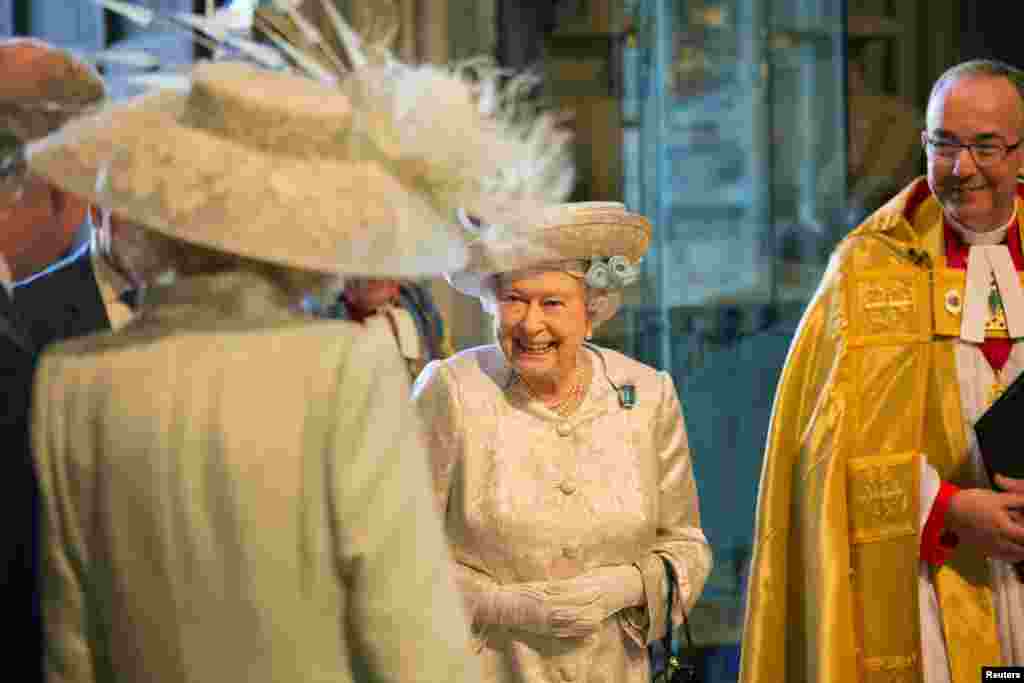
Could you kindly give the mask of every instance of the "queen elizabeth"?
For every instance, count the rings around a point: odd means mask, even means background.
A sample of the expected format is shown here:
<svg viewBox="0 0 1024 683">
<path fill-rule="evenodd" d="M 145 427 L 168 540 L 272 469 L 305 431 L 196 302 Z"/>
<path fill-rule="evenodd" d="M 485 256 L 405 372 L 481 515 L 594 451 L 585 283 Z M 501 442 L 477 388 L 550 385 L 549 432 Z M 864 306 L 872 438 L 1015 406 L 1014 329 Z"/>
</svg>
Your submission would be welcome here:
<svg viewBox="0 0 1024 683">
<path fill-rule="evenodd" d="M 681 407 L 671 377 L 614 351 L 587 342 L 595 328 L 613 316 L 622 300 L 622 289 L 636 280 L 651 234 L 648 220 L 616 203 L 561 204 L 534 211 L 503 226 L 487 226 L 470 246 L 469 265 L 447 278 L 460 292 L 477 297 L 494 318 L 497 344 L 478 347 L 426 366 L 414 386 L 414 397 L 427 422 L 435 491 L 468 612 L 485 682 L 534 683 L 571 680 L 590 683 L 645 683 L 650 680 L 647 644 L 662 637 L 669 619 L 678 625 L 699 596 L 711 565 L 710 549 L 700 526 L 697 493 Z"/>
</svg>

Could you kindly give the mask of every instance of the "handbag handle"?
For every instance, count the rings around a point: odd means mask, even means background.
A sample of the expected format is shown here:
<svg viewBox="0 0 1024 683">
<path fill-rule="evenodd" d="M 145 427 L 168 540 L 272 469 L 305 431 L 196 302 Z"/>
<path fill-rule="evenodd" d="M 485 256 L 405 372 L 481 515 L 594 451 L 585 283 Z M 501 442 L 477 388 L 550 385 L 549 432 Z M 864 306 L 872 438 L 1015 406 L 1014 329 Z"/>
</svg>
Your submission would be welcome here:
<svg viewBox="0 0 1024 683">
<path fill-rule="evenodd" d="M 683 674 L 684 680 L 696 681 L 696 671 L 692 664 L 683 664 L 673 649 L 674 637 L 671 617 L 674 600 L 674 590 L 676 579 L 674 571 L 670 563 L 662 557 L 668 583 L 668 601 L 666 617 L 666 629 L 663 639 L 663 647 L 666 659 L 666 680 L 672 682 L 677 671 L 686 670 Z M 683 623 L 686 640 L 686 652 L 693 652 L 693 643 L 687 616 L 683 611 Z"/>
</svg>

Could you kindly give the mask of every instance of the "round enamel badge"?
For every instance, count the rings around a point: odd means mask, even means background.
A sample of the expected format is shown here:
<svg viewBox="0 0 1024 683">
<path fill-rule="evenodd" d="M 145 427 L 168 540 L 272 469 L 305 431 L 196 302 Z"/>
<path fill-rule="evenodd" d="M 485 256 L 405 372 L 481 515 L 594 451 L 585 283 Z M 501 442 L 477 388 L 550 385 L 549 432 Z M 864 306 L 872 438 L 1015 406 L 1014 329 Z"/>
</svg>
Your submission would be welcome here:
<svg viewBox="0 0 1024 683">
<path fill-rule="evenodd" d="M 944 302 L 946 310 L 950 313 L 956 315 L 961 312 L 963 303 L 961 294 L 955 290 L 948 290 L 944 297 Z"/>
</svg>

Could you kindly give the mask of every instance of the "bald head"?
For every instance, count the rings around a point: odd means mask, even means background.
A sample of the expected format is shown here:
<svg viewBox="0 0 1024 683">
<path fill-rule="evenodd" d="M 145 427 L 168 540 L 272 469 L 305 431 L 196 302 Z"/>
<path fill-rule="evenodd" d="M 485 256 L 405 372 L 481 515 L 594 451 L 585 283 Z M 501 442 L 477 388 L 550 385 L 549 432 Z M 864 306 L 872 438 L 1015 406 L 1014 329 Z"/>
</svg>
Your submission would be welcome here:
<svg viewBox="0 0 1024 683">
<path fill-rule="evenodd" d="M 967 80 L 992 80 L 998 82 L 997 87 L 1005 91 L 1005 101 L 1009 103 L 1012 109 L 1008 114 L 1013 118 L 1008 123 L 1016 128 L 1019 133 L 1024 134 L 1024 71 L 1005 63 L 995 60 L 979 59 L 960 63 L 948 69 L 936 80 L 929 95 L 927 111 L 927 123 L 930 129 L 934 126 L 936 116 L 951 88 L 957 83 Z"/>
<path fill-rule="evenodd" d="M 16 38 L 0 41 L 0 124 L 23 142 L 34 140 L 53 132 L 70 118 L 84 109 L 101 101 L 105 94 L 103 81 L 92 67 L 78 60 L 69 52 L 33 38 Z"/>
<path fill-rule="evenodd" d="M 71 118 L 103 100 L 105 93 L 102 80 L 90 66 L 77 60 L 68 52 L 32 38 L 0 40 L 0 157 L 5 167 L 0 177 L 0 249 L 15 279 L 21 279 L 52 263 L 68 250 L 85 216 L 85 202 L 64 192 L 28 172 L 24 164 L 17 161 L 21 145 L 43 137 L 55 131 Z"/>
<path fill-rule="evenodd" d="M 946 216 L 964 228 L 980 233 L 989 232 L 1007 224 L 1015 213 L 1018 191 L 1018 176 L 1024 168 L 1024 95 L 1019 71 L 1000 62 L 974 61 L 962 64 L 948 71 L 936 82 L 929 100 L 926 132 L 921 136 L 927 150 L 929 185 L 942 206 Z"/>
</svg>

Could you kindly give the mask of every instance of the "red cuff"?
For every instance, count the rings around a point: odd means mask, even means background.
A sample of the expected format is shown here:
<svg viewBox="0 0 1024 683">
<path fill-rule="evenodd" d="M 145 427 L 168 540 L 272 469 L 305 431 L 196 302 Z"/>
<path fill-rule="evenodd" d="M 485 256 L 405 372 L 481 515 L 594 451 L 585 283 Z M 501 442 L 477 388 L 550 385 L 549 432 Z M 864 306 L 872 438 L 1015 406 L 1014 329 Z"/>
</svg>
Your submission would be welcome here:
<svg viewBox="0 0 1024 683">
<path fill-rule="evenodd" d="M 945 519 L 952 499 L 961 489 L 953 484 L 943 481 L 931 509 L 922 534 L 920 553 L 921 559 L 934 566 L 940 566 L 946 562 L 958 543 L 958 539 L 954 532 L 945 529 Z"/>
</svg>

